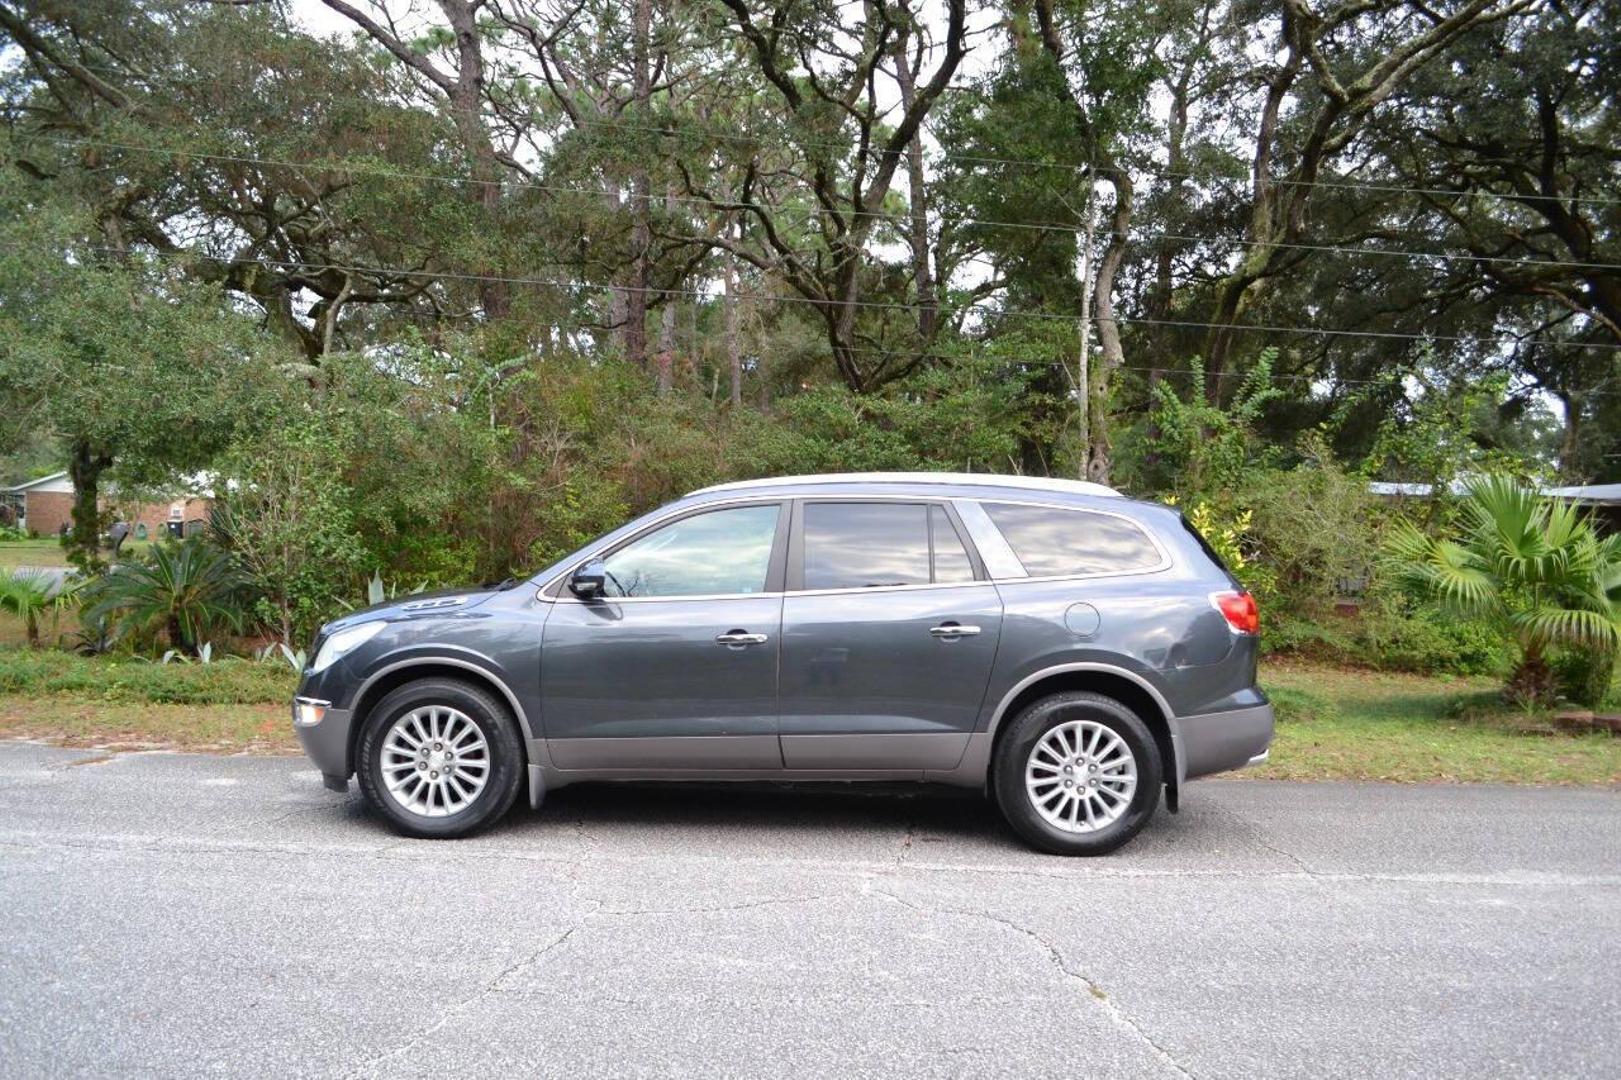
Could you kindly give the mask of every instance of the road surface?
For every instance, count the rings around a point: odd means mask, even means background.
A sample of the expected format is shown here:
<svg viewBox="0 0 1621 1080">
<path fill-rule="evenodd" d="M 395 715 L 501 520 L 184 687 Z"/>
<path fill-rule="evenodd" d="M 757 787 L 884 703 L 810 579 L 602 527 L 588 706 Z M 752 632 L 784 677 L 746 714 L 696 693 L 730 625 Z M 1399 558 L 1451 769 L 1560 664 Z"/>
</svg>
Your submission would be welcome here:
<svg viewBox="0 0 1621 1080">
<path fill-rule="evenodd" d="M 493 833 L 462 843 L 400 840 L 298 759 L 100 753 L 0 743 L 0 1074 L 420 1076 L 1322 1076 L 1616 1075 L 1621 1072 L 1621 796 L 1614 791 L 1210 781 L 1191 786 L 1181 816 L 1161 815 L 1126 851 L 1102 860 L 1063 860 L 1026 851 L 977 798 L 945 791 L 922 794 L 597 787 L 557 791 L 538 815 L 521 809 Z"/>
</svg>

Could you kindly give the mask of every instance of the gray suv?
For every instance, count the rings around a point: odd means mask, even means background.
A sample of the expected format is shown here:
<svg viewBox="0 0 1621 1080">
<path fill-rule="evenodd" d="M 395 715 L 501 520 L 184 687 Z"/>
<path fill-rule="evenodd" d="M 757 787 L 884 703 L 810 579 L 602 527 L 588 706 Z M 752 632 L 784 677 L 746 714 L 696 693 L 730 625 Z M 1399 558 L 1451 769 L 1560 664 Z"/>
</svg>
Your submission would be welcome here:
<svg viewBox="0 0 1621 1080">
<path fill-rule="evenodd" d="M 590 780 L 930 781 L 986 790 L 1021 837 L 1049 853 L 1100 854 L 1124 844 L 1148 822 L 1163 793 L 1173 813 L 1185 780 L 1264 760 L 1273 732 L 1273 711 L 1256 683 L 1258 615 L 1253 601 L 1177 511 L 1082 482 L 991 475 L 876 473 L 777 478 L 707 487 L 629 523 L 527 580 L 491 589 L 411 598 L 347 616 L 320 630 L 293 704 L 294 725 L 306 751 L 336 791 L 357 773 L 364 798 L 399 831 L 418 837 L 460 837 L 500 819 L 523 789 L 535 808 L 549 789 Z"/>
</svg>

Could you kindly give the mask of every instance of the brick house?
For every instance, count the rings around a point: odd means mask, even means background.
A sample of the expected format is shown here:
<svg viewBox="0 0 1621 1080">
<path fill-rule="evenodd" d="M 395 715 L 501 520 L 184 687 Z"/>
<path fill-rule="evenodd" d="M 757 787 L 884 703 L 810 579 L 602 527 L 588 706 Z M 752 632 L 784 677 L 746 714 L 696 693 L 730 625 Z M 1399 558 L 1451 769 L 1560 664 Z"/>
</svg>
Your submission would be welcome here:
<svg viewBox="0 0 1621 1080">
<path fill-rule="evenodd" d="M 194 492 L 178 494 L 168 500 L 132 503 L 121 500 L 116 489 L 109 489 L 100 498 L 101 509 L 113 515 L 113 520 L 128 521 L 132 526 L 131 537 L 137 539 L 157 539 L 165 534 L 176 535 L 198 529 L 207 519 L 211 505 L 208 496 Z M 17 513 L 18 523 L 30 533 L 43 537 L 59 535 L 71 526 L 75 491 L 68 474 L 64 471 L 40 477 L 4 490 L 4 494 Z"/>
</svg>

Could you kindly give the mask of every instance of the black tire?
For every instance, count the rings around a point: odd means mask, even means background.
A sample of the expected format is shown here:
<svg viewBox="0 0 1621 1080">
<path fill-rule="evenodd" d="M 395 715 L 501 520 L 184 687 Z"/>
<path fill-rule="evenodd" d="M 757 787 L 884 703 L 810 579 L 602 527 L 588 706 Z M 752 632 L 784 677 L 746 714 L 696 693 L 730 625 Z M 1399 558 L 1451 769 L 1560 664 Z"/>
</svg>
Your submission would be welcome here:
<svg viewBox="0 0 1621 1080">
<path fill-rule="evenodd" d="M 1071 692 L 1057 694 L 1035 701 L 1018 714 L 999 743 L 993 767 L 993 790 L 999 807 L 1011 827 L 1034 848 L 1053 854 L 1090 856 L 1106 854 L 1124 845 L 1148 823 L 1158 805 L 1162 780 L 1162 765 L 1156 742 L 1139 716 L 1115 699 L 1095 693 Z M 1058 725 L 1079 720 L 1093 721 L 1120 736 L 1136 760 L 1137 786 L 1124 812 L 1116 820 L 1092 832 L 1068 832 L 1047 821 L 1037 810 L 1025 786 L 1025 769 L 1031 754 L 1042 737 Z"/>
<path fill-rule="evenodd" d="M 357 773 L 361 790 L 368 804 L 382 815 L 394 830 L 406 836 L 429 839 L 450 839 L 470 835 L 498 821 L 509 810 L 518 794 L 524 771 L 524 756 L 517 726 L 506 706 L 478 686 L 452 679 L 430 678 L 404 684 L 387 694 L 367 715 L 358 745 Z M 446 817 L 429 817 L 402 806 L 387 791 L 381 774 L 383 740 L 396 719 L 409 711 L 428 705 L 449 706 L 467 715 L 479 729 L 489 747 L 490 775 L 483 788 L 468 805 Z"/>
</svg>

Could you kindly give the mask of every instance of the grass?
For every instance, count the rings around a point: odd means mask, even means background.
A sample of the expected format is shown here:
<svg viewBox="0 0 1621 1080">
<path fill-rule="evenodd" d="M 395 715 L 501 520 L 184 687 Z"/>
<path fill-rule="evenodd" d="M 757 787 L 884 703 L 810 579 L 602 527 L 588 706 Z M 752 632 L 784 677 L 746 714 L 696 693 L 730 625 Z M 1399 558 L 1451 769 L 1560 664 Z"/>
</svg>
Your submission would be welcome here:
<svg viewBox="0 0 1621 1080">
<path fill-rule="evenodd" d="M 1278 711 L 1277 735 L 1269 763 L 1240 776 L 1297 780 L 1370 780 L 1416 782 L 1495 782 L 1521 784 L 1621 784 L 1621 739 L 1607 734 L 1571 734 L 1555 730 L 1545 719 L 1503 707 L 1493 680 L 1388 674 L 1273 661 L 1263 667 L 1262 680 Z M 157 746 L 220 752 L 280 752 L 295 748 L 286 704 L 297 678 L 287 665 L 228 658 L 209 664 L 159 664 L 122 657 L 83 657 L 57 650 L 34 651 L 0 644 L 0 737 L 40 738 L 70 744 L 119 748 Z M 0 642 L 19 639 L 14 619 L 0 618 Z"/>
<path fill-rule="evenodd" d="M 64 697 L 0 697 L 0 738 L 41 739 L 63 745 L 118 749 L 170 748 L 193 751 L 229 753 L 242 752 L 280 753 L 298 750 L 286 701 L 276 703 L 216 705 L 121 704 Z"/>
<path fill-rule="evenodd" d="M 288 665 L 227 658 L 209 664 L 179 663 L 163 664 L 116 656 L 86 657 L 55 649 L 34 650 L 0 646 L 0 738 L 40 738 L 68 745 L 129 749 L 159 746 L 213 752 L 283 752 L 297 749 L 287 708 L 297 677 Z M 14 619 L 0 619 L 0 640 L 11 640 Z"/>
<path fill-rule="evenodd" d="M 42 567 L 63 567 L 68 565 L 65 553 L 57 540 L 52 538 L 0 541 L 0 569 L 23 566 Z"/>
<path fill-rule="evenodd" d="M 116 705 L 161 704 L 210 706 L 244 704 L 285 703 L 291 695 L 297 678 L 289 665 L 279 659 L 264 663 L 238 658 L 220 658 L 209 664 L 175 662 L 166 664 L 116 655 L 88 657 L 56 649 L 21 649 L 0 649 L 0 695 L 34 697 L 65 697 Z"/>
<path fill-rule="evenodd" d="M 1491 679 L 1434 677 L 1342 670 L 1327 666 L 1275 663 L 1264 666 L 1260 681 L 1272 697 L 1278 716 L 1277 733 L 1269 763 L 1242 775 L 1278 779 L 1338 779 L 1418 782 L 1485 782 L 1519 784 L 1621 784 L 1621 738 L 1608 734 L 1571 734 L 1557 730 L 1543 717 L 1508 708 L 1497 695 L 1498 684 Z"/>
<path fill-rule="evenodd" d="M 0 569 L 16 568 L 21 566 L 38 567 L 65 567 L 69 565 L 66 554 L 58 540 L 54 538 L 36 538 L 34 539 L 0 541 Z M 141 541 L 129 539 L 120 548 L 121 555 L 129 556 L 141 553 L 151 546 L 152 541 Z M 103 558 L 111 557 L 104 551 Z"/>
</svg>

